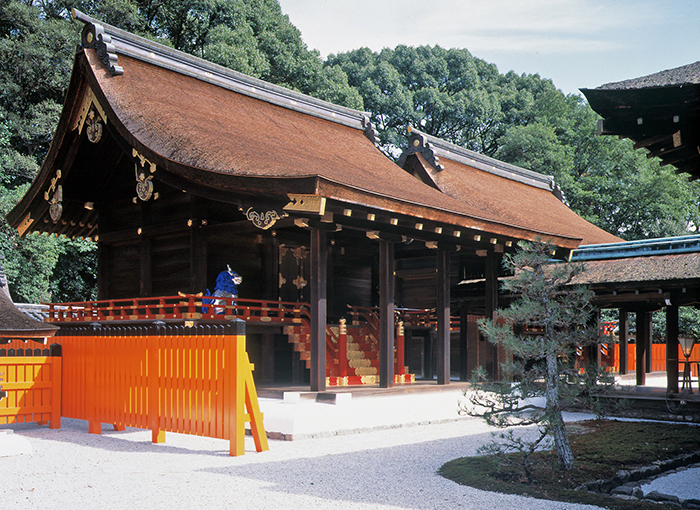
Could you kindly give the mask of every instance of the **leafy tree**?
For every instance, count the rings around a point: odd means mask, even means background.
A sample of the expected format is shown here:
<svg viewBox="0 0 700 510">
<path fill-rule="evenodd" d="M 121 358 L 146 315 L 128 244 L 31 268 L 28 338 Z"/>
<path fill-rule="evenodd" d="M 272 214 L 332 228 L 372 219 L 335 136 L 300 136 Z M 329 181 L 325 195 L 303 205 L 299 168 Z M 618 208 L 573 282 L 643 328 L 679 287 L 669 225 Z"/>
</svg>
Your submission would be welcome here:
<svg viewBox="0 0 700 510">
<path fill-rule="evenodd" d="M 697 229 L 700 222 L 700 184 L 689 182 L 633 148 L 630 141 L 597 136 L 594 130 L 598 116 L 579 95 L 565 95 L 548 80 L 537 75 L 509 73 L 501 75 L 495 66 L 473 56 L 465 49 L 444 49 L 437 46 L 410 47 L 399 46 L 376 53 L 364 48 L 329 57 L 325 65 L 342 69 L 348 76 L 349 83 L 358 90 L 379 131 L 382 150 L 394 158 L 405 144 L 406 125 L 411 124 L 430 134 L 475 151 L 552 176 L 563 191 L 569 206 L 583 217 L 604 229 L 628 240 L 686 234 Z"/>
<path fill-rule="evenodd" d="M 498 321 L 484 320 L 480 321 L 480 330 L 490 342 L 503 346 L 514 359 L 502 365 L 507 380 L 491 382 L 485 380 L 483 370 L 477 370 L 473 391 L 467 394 L 470 402 L 462 405 L 462 412 L 481 416 L 490 424 L 502 428 L 517 425 L 537 425 L 540 433 L 538 438 L 532 442 L 516 438 L 512 433 L 501 435 L 505 442 L 495 446 L 495 451 L 516 450 L 527 456 L 548 439 L 552 439 L 557 452 L 560 468 L 568 470 L 573 468 L 574 462 L 561 410 L 568 404 L 585 402 L 590 405 L 597 404 L 595 396 L 606 386 L 599 386 L 601 373 L 592 366 L 580 371 L 572 362 L 577 346 L 584 347 L 599 343 L 598 329 L 590 302 L 591 292 L 587 287 L 571 285 L 571 280 L 584 269 L 579 265 L 553 263 L 550 258 L 552 247 L 542 243 L 520 243 L 518 253 L 506 256 L 504 264 L 513 276 L 502 281 L 503 290 L 517 296 L 508 309 L 500 310 Z M 544 399 L 544 408 L 537 406 L 537 399 Z"/>
</svg>

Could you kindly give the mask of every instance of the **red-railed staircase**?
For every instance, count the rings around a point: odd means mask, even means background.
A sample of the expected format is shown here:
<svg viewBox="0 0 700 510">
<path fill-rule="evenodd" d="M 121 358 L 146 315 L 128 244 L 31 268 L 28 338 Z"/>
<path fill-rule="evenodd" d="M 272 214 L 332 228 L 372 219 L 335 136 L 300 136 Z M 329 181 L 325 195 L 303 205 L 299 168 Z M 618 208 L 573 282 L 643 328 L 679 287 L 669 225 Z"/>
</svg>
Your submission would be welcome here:
<svg viewBox="0 0 700 510">
<path fill-rule="evenodd" d="M 326 366 L 327 386 L 339 386 L 358 385 L 379 383 L 379 344 L 376 328 L 366 321 L 355 321 L 354 325 L 347 326 L 342 319 L 340 324 L 326 326 Z M 294 349 L 306 363 L 306 367 L 310 369 L 310 328 L 307 324 L 284 326 L 284 333 L 288 335 L 289 342 L 294 344 Z M 394 356 L 394 384 L 409 384 L 415 382 L 415 376 L 408 373 L 408 367 L 399 366 L 399 358 L 403 358 L 403 325 L 398 325 L 396 330 Z"/>
</svg>

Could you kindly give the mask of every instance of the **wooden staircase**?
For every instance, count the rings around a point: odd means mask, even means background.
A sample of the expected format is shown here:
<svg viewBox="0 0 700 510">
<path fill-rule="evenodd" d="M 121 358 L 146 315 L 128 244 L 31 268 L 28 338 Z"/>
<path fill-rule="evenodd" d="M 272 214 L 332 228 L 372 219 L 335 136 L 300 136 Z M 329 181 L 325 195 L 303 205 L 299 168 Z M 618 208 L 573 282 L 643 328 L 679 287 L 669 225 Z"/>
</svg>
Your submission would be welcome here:
<svg viewBox="0 0 700 510">
<path fill-rule="evenodd" d="M 379 383 L 379 341 L 371 326 L 365 322 L 360 324 L 347 326 L 343 324 L 326 326 L 326 368 L 327 386 L 341 386 L 371 384 Z M 301 360 L 305 361 L 306 367 L 310 368 L 311 353 L 310 328 L 307 324 L 285 326 L 283 331 L 294 346 L 294 351 L 298 352 Z M 415 376 L 408 373 L 408 368 L 404 366 L 398 367 L 395 348 L 394 359 L 394 384 L 409 384 L 415 382 Z M 400 331 L 401 336 L 396 338 L 397 342 L 403 342 L 403 331 L 401 326 Z"/>
</svg>

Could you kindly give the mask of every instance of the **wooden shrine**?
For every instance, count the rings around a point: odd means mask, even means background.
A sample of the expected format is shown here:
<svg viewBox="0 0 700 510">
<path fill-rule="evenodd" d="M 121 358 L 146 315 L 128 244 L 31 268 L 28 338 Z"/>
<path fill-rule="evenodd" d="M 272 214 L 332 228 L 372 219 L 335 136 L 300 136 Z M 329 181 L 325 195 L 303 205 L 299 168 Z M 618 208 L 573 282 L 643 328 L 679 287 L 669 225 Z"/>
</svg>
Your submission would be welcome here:
<svg viewBox="0 0 700 510">
<path fill-rule="evenodd" d="M 467 277 L 482 278 L 486 282 L 482 300 L 461 315 L 495 313 L 500 258 L 521 240 L 545 239 L 557 247 L 557 256 L 565 258 L 582 243 L 606 243 L 620 240 L 582 220 L 563 204 L 551 179 L 456 147 L 413 130 L 399 167 L 379 151 L 368 113 L 333 105 L 238 73 L 109 26 L 76 11 L 75 16 L 85 23 L 59 125 L 42 169 L 22 201 L 8 215 L 8 221 L 23 235 L 34 232 L 94 239 L 98 244 L 98 305 L 82 304 L 82 309 L 102 310 L 161 296 L 185 296 L 173 307 L 213 288 L 217 275 L 229 266 L 243 277 L 237 299 L 228 299 L 227 308 L 235 317 L 244 314 L 243 300 L 257 300 L 255 319 L 246 326 L 248 351 L 259 382 L 307 381 L 314 391 L 324 390 L 339 361 L 328 353 L 344 327 L 353 339 L 353 363 L 364 370 L 357 378 L 387 387 L 397 383 L 394 340 L 399 327 L 406 327 L 406 356 L 422 366 L 424 376 L 448 384 L 454 367 L 476 359 L 477 333 L 466 339 L 466 323 L 459 327 L 458 283 Z M 308 330 L 301 331 L 292 311 L 275 314 L 270 310 L 300 309 L 308 307 Z M 192 302 L 191 320 L 204 321 L 202 300 Z M 142 314 L 123 312 L 121 319 L 148 320 Z M 496 372 L 498 353 L 489 353 L 492 371 Z M 362 324 L 371 325 L 371 331 L 352 330 Z M 280 319 L 287 312 L 291 324 Z M 336 377 L 336 384 L 352 383 Z M 363 345 L 375 345 L 371 354 Z"/>
</svg>

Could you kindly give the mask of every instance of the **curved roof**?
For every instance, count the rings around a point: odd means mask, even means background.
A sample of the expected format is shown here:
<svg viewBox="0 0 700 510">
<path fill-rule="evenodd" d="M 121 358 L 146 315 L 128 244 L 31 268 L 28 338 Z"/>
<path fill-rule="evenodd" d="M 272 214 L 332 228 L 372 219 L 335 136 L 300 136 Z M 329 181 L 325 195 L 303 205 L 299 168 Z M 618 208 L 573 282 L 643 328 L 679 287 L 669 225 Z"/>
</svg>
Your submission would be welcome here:
<svg viewBox="0 0 700 510">
<path fill-rule="evenodd" d="M 57 136 L 40 173 L 25 197 L 7 217 L 11 224 L 25 229 L 61 233 L 71 229 L 52 230 L 46 203 L 40 203 L 67 150 L 60 145 L 69 133 L 81 129 L 92 97 L 107 126 L 136 151 L 156 165 L 155 179 L 175 179 L 183 186 L 199 186 L 234 193 L 243 190 L 286 196 L 289 192 L 319 195 L 331 201 L 365 207 L 518 239 L 546 238 L 559 247 L 573 249 L 582 242 L 599 243 L 618 241 L 614 236 L 592 228 L 562 205 L 560 213 L 546 221 L 522 212 L 541 209 L 540 194 L 509 192 L 513 200 L 503 200 L 503 191 L 511 182 L 486 174 L 482 183 L 474 183 L 480 194 L 472 195 L 462 182 L 463 192 L 425 186 L 383 155 L 374 144 L 375 135 L 366 113 L 340 107 L 245 76 L 130 34 L 78 14 L 87 23 L 83 33 L 83 47 L 77 54 L 72 79 Z M 70 168 L 62 168 L 64 179 Z"/>
<path fill-rule="evenodd" d="M 561 201 L 562 195 L 550 177 L 487 157 L 411 129 L 410 149 L 403 156 L 404 168 L 410 169 L 410 163 L 404 163 L 410 154 L 414 155 L 420 166 L 421 178 L 426 178 L 445 194 L 461 201 L 473 210 L 473 214 L 491 218 L 498 218 L 512 225 L 546 234 L 576 236 L 583 239 L 582 244 L 594 244 L 615 243 L 621 240 L 580 217 Z"/>
</svg>

